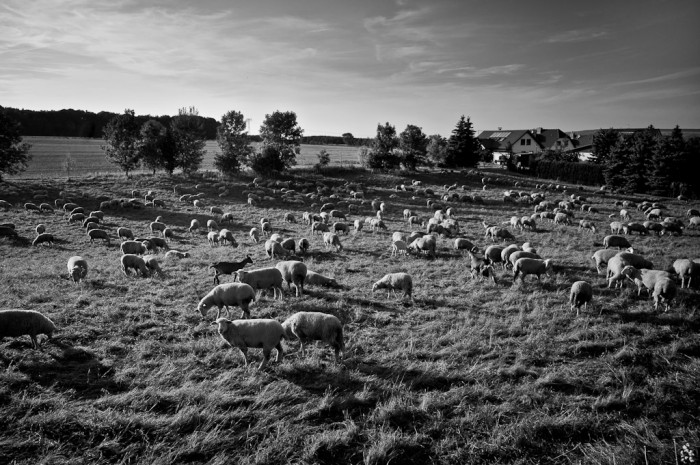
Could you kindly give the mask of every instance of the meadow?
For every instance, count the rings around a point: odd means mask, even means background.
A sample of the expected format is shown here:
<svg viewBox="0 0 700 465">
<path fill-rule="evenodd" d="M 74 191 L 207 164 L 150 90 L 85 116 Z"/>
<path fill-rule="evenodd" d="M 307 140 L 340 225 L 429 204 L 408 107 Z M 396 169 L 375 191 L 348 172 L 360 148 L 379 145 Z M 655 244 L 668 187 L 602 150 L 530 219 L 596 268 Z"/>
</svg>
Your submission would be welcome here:
<svg viewBox="0 0 700 465">
<path fill-rule="evenodd" d="M 700 298 L 697 285 L 680 291 L 668 313 L 653 311 L 651 300 L 627 283 L 623 289 L 609 289 L 590 257 L 608 233 L 609 215 L 620 212 L 613 196 L 602 196 L 593 188 L 546 192 L 547 199 L 557 201 L 575 192 L 600 211 L 575 215 L 595 221 L 598 232 L 541 222 L 536 231 L 513 231 L 518 244 L 528 241 L 556 264 L 551 275 L 514 282 L 511 271 L 496 268 L 497 282 L 471 278 L 468 256 L 452 247 L 454 238 L 439 237 L 437 258 L 390 256 L 392 231 L 411 232 L 401 213 L 407 207 L 426 219 L 433 214 L 423 195 L 394 189 L 416 178 L 439 195 L 456 183 L 457 193 L 482 195 L 486 203 L 441 202 L 454 208 L 464 237 L 473 240 L 482 251 L 492 242 L 485 240 L 482 222 L 497 223 L 532 213 L 532 206 L 502 203 L 503 191 L 519 179 L 523 190 L 534 191 L 535 180 L 494 173 L 434 172 L 373 174 L 357 169 L 332 168 L 322 174 L 300 170 L 283 177 L 297 189 L 299 204 L 285 203 L 279 187 L 262 190 L 269 198 L 252 207 L 246 201 L 252 177 L 221 179 L 209 174 L 191 177 L 100 175 L 11 180 L 0 184 L 0 197 L 16 206 L 0 213 L 0 223 L 13 222 L 21 236 L 31 241 L 40 222 L 57 238 L 53 248 L 0 239 L 0 308 L 35 309 L 50 317 L 61 330 L 37 352 L 26 337 L 0 340 L 0 463 L 29 464 L 125 463 L 278 464 L 689 464 L 681 453 L 684 445 L 697 455 L 700 444 Z M 284 341 L 285 358 L 258 372 L 261 350 L 251 348 L 252 366 L 244 367 L 240 353 L 226 346 L 217 333 L 212 311 L 204 320 L 196 310 L 199 299 L 213 287 L 210 262 L 252 257 L 252 269 L 275 265 L 247 233 L 263 217 L 270 218 L 274 233 L 311 240 L 311 250 L 302 258 L 309 269 L 337 279 L 341 289 L 308 286 L 301 298 L 287 291 L 282 302 L 263 292 L 251 307 L 252 317 L 283 320 L 297 311 L 319 311 L 336 315 L 344 324 L 347 351 L 341 364 L 335 363 L 330 349 L 322 343 L 312 344 L 302 359 L 297 341 Z M 379 198 L 387 202 L 386 231 L 341 235 L 343 251 L 328 250 L 301 220 L 303 211 L 317 212 L 324 200 L 305 196 L 323 186 L 347 201 L 346 182 L 357 184 L 368 200 Z M 170 248 L 190 252 L 190 258 L 160 261 L 165 275 L 139 279 L 122 273 L 116 227 L 125 226 L 142 236 L 149 235 L 148 224 L 158 216 L 176 232 Z M 106 210 L 104 226 L 112 238 L 111 244 L 90 243 L 80 225 L 67 223 L 62 211 L 40 214 L 21 207 L 45 189 L 51 202 L 62 192 L 87 210 L 96 210 L 102 200 L 129 197 L 152 190 L 166 207 Z M 636 251 L 664 270 L 677 258 L 700 258 L 699 232 L 688 229 L 681 237 L 629 236 Z M 204 202 L 235 215 L 230 226 L 240 246 L 209 247 L 204 230 L 191 237 L 187 230 L 191 219 L 219 219 L 178 200 L 181 193 L 205 193 Z M 371 284 L 388 272 L 410 272 L 414 283 L 413 301 L 371 291 Z M 570 284 L 583 279 L 594 285 L 594 301 L 577 317 L 568 304 Z M 66 261 L 79 254 L 89 262 L 88 278 L 80 285 L 67 280 Z M 662 198 L 670 216 L 683 216 L 692 205 Z M 367 202 L 358 203 L 359 212 L 348 217 L 349 222 L 375 214 Z M 282 221 L 288 211 L 297 216 L 297 224 Z M 481 176 L 496 178 L 483 191 Z M 642 219 L 641 212 L 631 209 L 633 220 Z"/>
<path fill-rule="evenodd" d="M 121 170 L 107 160 L 101 147 L 105 142 L 101 139 L 34 136 L 26 136 L 22 140 L 31 145 L 30 153 L 32 157 L 27 170 L 16 177 L 23 178 L 34 178 L 42 176 L 65 176 L 86 175 L 98 173 L 117 173 Z M 297 166 L 309 168 L 318 162 L 317 154 L 322 150 L 326 150 L 331 156 L 331 166 L 358 166 L 360 162 L 358 154 L 359 148 L 340 145 L 316 145 L 302 144 L 297 159 Z M 206 153 L 201 166 L 202 171 L 214 171 L 214 156 L 221 152 L 216 141 L 210 139 L 206 144 Z M 146 173 L 142 170 L 136 173 Z"/>
</svg>

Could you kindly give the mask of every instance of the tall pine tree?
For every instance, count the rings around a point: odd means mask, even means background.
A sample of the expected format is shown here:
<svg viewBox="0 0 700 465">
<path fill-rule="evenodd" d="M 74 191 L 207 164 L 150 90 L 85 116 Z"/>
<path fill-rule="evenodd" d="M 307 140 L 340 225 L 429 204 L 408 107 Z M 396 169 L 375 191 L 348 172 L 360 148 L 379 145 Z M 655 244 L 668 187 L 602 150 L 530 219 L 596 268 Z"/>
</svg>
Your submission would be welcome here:
<svg viewBox="0 0 700 465">
<path fill-rule="evenodd" d="M 474 133 L 473 127 L 469 117 L 467 119 L 462 115 L 451 135 L 448 141 L 448 147 L 445 165 L 449 167 L 472 167 L 477 165 L 479 160 L 479 145 Z"/>
<path fill-rule="evenodd" d="M 620 138 L 620 133 L 611 127 L 610 129 L 600 129 L 594 134 L 592 144 L 593 145 L 592 149 L 593 155 L 590 160 L 590 162 L 600 164 L 605 164 L 609 161 L 612 148 L 614 147 Z"/>
</svg>

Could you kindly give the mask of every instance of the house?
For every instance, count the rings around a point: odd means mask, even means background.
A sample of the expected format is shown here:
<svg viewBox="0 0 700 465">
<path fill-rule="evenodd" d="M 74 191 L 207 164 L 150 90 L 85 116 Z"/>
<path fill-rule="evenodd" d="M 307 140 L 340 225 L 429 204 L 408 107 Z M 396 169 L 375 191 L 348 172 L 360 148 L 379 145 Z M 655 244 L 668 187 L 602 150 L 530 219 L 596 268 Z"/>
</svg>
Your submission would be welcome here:
<svg viewBox="0 0 700 465">
<path fill-rule="evenodd" d="M 491 151 L 494 155 L 495 160 L 503 164 L 513 155 L 513 161 L 522 160 L 522 165 L 527 165 L 526 161 L 528 157 L 523 155 L 540 153 L 546 150 L 567 151 L 575 149 L 575 144 L 569 135 L 558 129 L 546 129 L 539 127 L 531 130 L 504 130 L 500 128 L 495 131 L 482 131 L 477 137 L 483 149 Z"/>
</svg>

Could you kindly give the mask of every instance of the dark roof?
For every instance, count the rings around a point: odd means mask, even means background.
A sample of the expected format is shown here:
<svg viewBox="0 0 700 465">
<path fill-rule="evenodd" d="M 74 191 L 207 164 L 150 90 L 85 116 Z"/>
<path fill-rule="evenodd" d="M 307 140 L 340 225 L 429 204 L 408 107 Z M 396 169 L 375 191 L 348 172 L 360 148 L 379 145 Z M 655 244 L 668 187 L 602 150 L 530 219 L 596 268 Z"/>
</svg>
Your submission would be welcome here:
<svg viewBox="0 0 700 465">
<path fill-rule="evenodd" d="M 482 131 L 477 138 L 484 148 L 494 151 L 505 150 L 509 141 L 513 145 L 526 134 L 528 134 L 537 142 L 534 134 L 529 130 L 497 130 L 495 131 Z"/>
</svg>

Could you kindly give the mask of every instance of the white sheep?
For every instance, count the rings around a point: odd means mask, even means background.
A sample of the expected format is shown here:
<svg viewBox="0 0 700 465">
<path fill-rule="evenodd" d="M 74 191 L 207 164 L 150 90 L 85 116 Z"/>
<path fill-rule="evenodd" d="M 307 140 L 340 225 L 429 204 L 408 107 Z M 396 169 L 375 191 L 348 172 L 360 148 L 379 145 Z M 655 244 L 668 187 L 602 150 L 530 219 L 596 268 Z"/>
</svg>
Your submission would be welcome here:
<svg viewBox="0 0 700 465">
<path fill-rule="evenodd" d="M 216 244 L 217 246 L 219 243 L 219 233 L 216 231 L 210 231 L 207 235 L 207 239 L 209 243 L 210 247 L 212 247 Z"/>
<path fill-rule="evenodd" d="M 373 232 L 377 232 L 380 229 L 386 230 L 388 228 L 387 227 L 384 222 L 380 219 L 376 218 L 372 218 L 370 221 L 370 227 Z"/>
<path fill-rule="evenodd" d="M 198 220 L 196 219 L 192 219 L 190 225 L 188 229 L 191 235 L 192 235 L 200 228 L 200 224 Z"/>
<path fill-rule="evenodd" d="M 231 231 L 227 229 L 221 229 L 218 234 L 220 244 L 221 243 L 227 243 L 231 245 L 233 247 L 238 247 L 238 244 L 235 239 L 233 235 L 232 231 Z"/>
<path fill-rule="evenodd" d="M 281 261 L 276 264 L 276 267 L 280 272 L 289 289 L 291 289 L 291 284 L 293 284 L 295 288 L 296 297 L 303 295 L 303 285 L 308 271 L 306 265 L 302 262 L 295 260 L 289 260 L 287 261 Z"/>
<path fill-rule="evenodd" d="M 268 239 L 265 243 L 265 251 L 269 258 L 273 259 L 277 257 L 281 257 L 286 258 L 291 254 L 285 249 L 284 249 L 280 243 L 276 241 Z"/>
<path fill-rule="evenodd" d="M 241 270 L 236 271 L 236 276 L 239 282 L 247 284 L 256 290 L 265 290 L 272 289 L 273 293 L 273 299 L 283 299 L 283 291 L 282 287 L 283 277 L 281 272 L 277 268 L 271 267 L 245 271 Z"/>
<path fill-rule="evenodd" d="M 122 240 L 133 240 L 135 236 L 131 230 L 125 227 L 119 227 L 117 230 L 117 234 L 119 239 Z"/>
<path fill-rule="evenodd" d="M 298 240 L 297 246 L 298 248 L 301 253 L 307 253 L 310 247 L 310 243 L 307 238 L 302 238 Z"/>
<path fill-rule="evenodd" d="M 379 280 L 374 283 L 372 287 L 372 294 L 378 289 L 388 289 L 387 298 L 393 292 L 395 296 L 397 289 L 403 291 L 403 297 L 408 297 L 413 301 L 412 293 L 413 287 L 411 274 L 403 272 L 396 273 L 391 273 L 387 274 Z"/>
<path fill-rule="evenodd" d="M 603 242 L 604 248 L 617 247 L 619 250 L 623 248 L 628 248 L 632 246 L 627 239 L 621 236 L 617 235 L 609 235 L 604 238 Z"/>
<path fill-rule="evenodd" d="M 211 208 L 210 206 L 210 213 L 212 214 L 216 214 L 223 215 L 224 213 L 222 208 L 216 206 L 212 206 Z"/>
<path fill-rule="evenodd" d="M 579 229 L 588 229 L 592 231 L 594 234 L 596 231 L 596 227 L 594 223 L 588 220 L 583 220 L 582 218 L 579 223 Z"/>
<path fill-rule="evenodd" d="M 339 287 L 336 279 L 327 277 L 311 270 L 307 269 L 307 273 L 303 283 L 306 285 L 315 285 L 333 287 Z"/>
<path fill-rule="evenodd" d="M 637 285 L 638 291 L 638 296 L 641 296 L 641 292 L 645 288 L 650 292 L 653 290 L 657 282 L 661 279 L 670 279 L 671 277 L 669 272 L 661 270 L 655 270 L 644 268 L 639 269 L 628 265 L 622 269 L 621 274 Z"/>
<path fill-rule="evenodd" d="M 281 243 L 283 239 L 283 237 L 281 234 L 277 233 L 273 234 L 269 237 L 269 240 L 275 241 Z"/>
<path fill-rule="evenodd" d="M 531 258 L 520 258 L 515 263 L 513 267 L 514 273 L 514 283 L 520 273 L 521 277 L 521 281 L 524 282 L 525 276 L 529 274 L 535 274 L 539 282 L 541 274 L 547 274 L 552 270 L 553 266 L 551 259 L 544 260 Z"/>
<path fill-rule="evenodd" d="M 601 274 L 602 271 L 601 266 L 603 265 L 607 265 L 610 259 L 619 253 L 619 251 L 614 249 L 600 249 L 595 252 L 591 258 L 595 263 L 598 274 Z M 626 250 L 632 254 L 634 249 L 630 248 Z"/>
<path fill-rule="evenodd" d="M 510 256 L 516 252 L 521 251 L 521 248 L 515 244 L 511 244 L 503 249 L 501 252 L 501 261 L 505 270 L 510 262 Z"/>
<path fill-rule="evenodd" d="M 87 276 L 88 268 L 87 261 L 80 256 L 73 256 L 69 258 L 67 263 L 68 275 L 69 279 L 71 279 L 76 283 L 78 283 Z"/>
<path fill-rule="evenodd" d="M 206 208 L 205 207 L 204 201 L 197 199 L 193 201 L 193 206 L 199 210 Z"/>
<path fill-rule="evenodd" d="M 216 286 L 206 295 L 200 300 L 197 309 L 204 318 L 211 307 L 217 307 L 217 320 L 220 316 L 221 310 L 224 307 L 229 315 L 229 306 L 239 306 L 242 310 L 242 317 L 250 318 L 249 306 L 252 301 L 255 301 L 255 291 L 250 285 L 243 283 L 224 283 Z"/>
<path fill-rule="evenodd" d="M 654 287 L 653 293 L 654 305 L 654 309 L 658 310 L 659 303 L 664 302 L 665 304 L 665 312 L 669 311 L 671 300 L 677 295 L 677 288 L 675 282 L 668 278 L 662 278 L 657 281 Z"/>
<path fill-rule="evenodd" d="M 537 254 L 532 252 L 528 252 L 519 250 L 510 254 L 507 260 L 513 268 L 518 259 L 523 258 L 528 258 L 543 259 Z"/>
<path fill-rule="evenodd" d="M 419 251 L 425 254 L 427 254 L 433 257 L 436 257 L 436 248 L 437 244 L 435 236 L 429 235 L 425 235 L 414 240 L 407 246 L 407 250 L 410 252 L 418 253 Z"/>
<path fill-rule="evenodd" d="M 96 239 L 102 239 L 106 241 L 108 246 L 110 243 L 110 239 L 106 231 L 99 229 L 92 229 L 87 232 L 87 234 L 90 240 L 90 243 L 94 243 L 95 238 Z"/>
<path fill-rule="evenodd" d="M 167 228 L 166 224 L 165 224 L 161 222 L 154 221 L 149 224 L 149 227 L 152 233 L 159 232 L 163 235 L 164 230 Z"/>
<path fill-rule="evenodd" d="M 577 281 L 571 286 L 570 297 L 569 299 L 572 312 L 576 307 L 576 315 L 579 316 L 580 307 L 583 305 L 587 311 L 587 304 L 592 300 L 593 294 L 593 287 L 587 281 Z"/>
<path fill-rule="evenodd" d="M 175 258 L 180 258 L 178 259 L 187 258 L 191 255 L 187 252 L 183 252 L 176 250 L 168 250 L 170 251 L 166 252 L 165 257 L 166 259 Z"/>
<path fill-rule="evenodd" d="M 400 255 L 406 256 L 408 252 L 406 242 L 403 240 L 392 241 L 391 256 L 395 256 Z"/>
<path fill-rule="evenodd" d="M 130 240 L 121 243 L 120 248 L 122 254 L 126 254 L 143 255 L 147 252 L 147 246 L 142 242 Z"/>
<path fill-rule="evenodd" d="M 44 233 L 46 230 L 46 226 L 43 224 L 38 224 L 35 229 L 37 235 L 40 234 Z"/>
<path fill-rule="evenodd" d="M 42 334 L 47 335 L 50 340 L 57 329 L 54 323 L 46 316 L 36 311 L 30 310 L 12 309 L 0 310 L 0 340 L 5 337 L 19 337 L 25 335 L 30 336 L 33 349 L 39 349 L 40 345 L 37 340 L 37 335 Z"/>
<path fill-rule="evenodd" d="M 48 244 L 49 246 L 53 246 L 54 241 L 54 237 L 52 234 L 48 233 L 42 233 L 37 235 L 37 236 L 32 243 L 33 246 L 36 246 L 40 244 Z"/>
<path fill-rule="evenodd" d="M 323 240 L 325 245 L 327 249 L 334 247 L 337 253 L 343 250 L 343 247 L 337 234 L 329 232 L 325 232 L 323 235 Z"/>
<path fill-rule="evenodd" d="M 249 236 L 253 242 L 258 243 L 260 239 L 260 234 L 259 230 L 255 227 L 254 227 L 250 230 L 249 235 Z"/>
<path fill-rule="evenodd" d="M 326 233 L 324 232 L 329 232 L 329 228 L 327 224 L 318 221 L 314 221 L 311 226 L 311 232 L 312 236 L 315 232 Z"/>
<path fill-rule="evenodd" d="M 129 277 L 129 269 L 134 269 L 137 276 L 140 272 L 143 277 L 149 277 L 149 272 L 147 266 L 142 258 L 134 254 L 124 254 L 121 258 L 121 268 L 125 276 Z"/>
<path fill-rule="evenodd" d="M 282 323 L 285 336 L 288 340 L 295 338 L 300 341 L 302 357 L 305 357 L 305 343 L 316 340 L 322 341 L 330 345 L 334 349 L 336 363 L 339 363 L 342 358 L 340 354 L 344 354 L 345 348 L 342 323 L 338 318 L 333 315 L 319 312 L 297 312 Z"/>
<path fill-rule="evenodd" d="M 215 220 L 211 219 L 210 218 L 207 222 L 207 230 L 211 232 L 212 231 L 218 231 L 219 229 L 219 227 Z"/>
<path fill-rule="evenodd" d="M 156 272 L 161 276 L 165 275 L 164 274 L 155 255 L 146 255 L 142 257 L 152 277 Z"/>
<path fill-rule="evenodd" d="M 467 250 L 472 252 L 476 252 L 477 248 L 472 242 L 467 239 L 463 238 L 457 238 L 454 242 L 454 249 L 457 250 Z"/>
<path fill-rule="evenodd" d="M 225 318 L 217 318 L 218 331 L 222 339 L 233 348 L 234 347 L 239 349 L 244 359 L 246 368 L 249 362 L 247 352 L 248 348 L 263 348 L 263 360 L 257 369 L 262 369 L 267 365 L 273 348 L 277 349 L 277 356 L 276 361 L 281 363 L 284 353 L 281 341 L 284 335 L 284 330 L 278 320 L 268 319 L 242 320 L 229 320 Z"/>
<path fill-rule="evenodd" d="M 620 287 L 622 287 L 622 278 L 623 280 L 622 270 L 627 266 L 631 266 L 640 269 L 644 268 L 649 269 L 653 269 L 653 264 L 639 255 L 626 252 L 620 252 L 608 260 L 608 268 L 607 272 L 608 284 L 609 289 L 613 283 L 617 286 L 618 282 L 620 283 Z"/>
<path fill-rule="evenodd" d="M 537 251 L 534 247 L 530 242 L 525 242 L 521 247 L 522 251 L 533 253 L 537 253 Z"/>
<path fill-rule="evenodd" d="M 362 230 L 364 225 L 364 223 L 362 220 L 358 219 L 356 219 L 353 224 L 354 226 L 355 233 L 356 233 Z"/>
<path fill-rule="evenodd" d="M 685 287 L 689 288 L 693 277 L 697 277 L 700 276 L 700 264 L 694 262 L 688 259 L 679 259 L 674 261 L 672 267 L 675 273 L 678 274 L 681 279 L 681 288 Z M 688 281 L 686 286 L 686 277 Z"/>
</svg>

